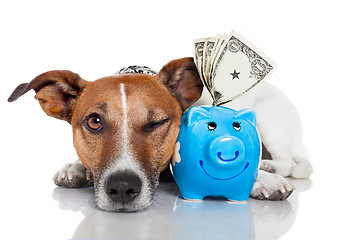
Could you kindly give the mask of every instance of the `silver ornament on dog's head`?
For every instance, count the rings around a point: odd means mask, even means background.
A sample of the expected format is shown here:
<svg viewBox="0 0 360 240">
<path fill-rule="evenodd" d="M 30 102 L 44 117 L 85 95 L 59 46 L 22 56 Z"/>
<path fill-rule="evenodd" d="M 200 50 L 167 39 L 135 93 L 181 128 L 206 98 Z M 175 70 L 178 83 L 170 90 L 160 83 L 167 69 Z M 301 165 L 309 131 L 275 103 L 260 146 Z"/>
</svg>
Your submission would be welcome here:
<svg viewBox="0 0 360 240">
<path fill-rule="evenodd" d="M 125 74 L 133 73 L 146 74 L 153 76 L 155 76 L 157 73 L 158 72 L 153 69 L 145 66 L 141 66 L 133 65 L 131 66 L 122 68 L 116 72 L 116 75 Z"/>
</svg>

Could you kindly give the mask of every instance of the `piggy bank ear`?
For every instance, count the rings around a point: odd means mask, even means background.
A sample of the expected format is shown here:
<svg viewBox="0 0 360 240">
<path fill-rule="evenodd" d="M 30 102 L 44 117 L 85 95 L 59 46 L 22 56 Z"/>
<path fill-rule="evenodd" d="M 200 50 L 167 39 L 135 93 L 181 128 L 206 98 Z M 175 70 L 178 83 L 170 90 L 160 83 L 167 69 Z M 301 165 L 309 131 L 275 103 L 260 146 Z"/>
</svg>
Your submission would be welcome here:
<svg viewBox="0 0 360 240">
<path fill-rule="evenodd" d="M 203 119 L 207 119 L 211 117 L 210 113 L 206 109 L 199 107 L 192 107 L 185 113 L 184 117 L 184 123 L 186 126 L 190 126 L 194 124 L 198 121 Z"/>
<path fill-rule="evenodd" d="M 248 121 L 254 126 L 256 127 L 256 116 L 255 112 L 251 109 L 246 109 L 242 110 L 238 111 L 238 112 L 235 116 L 235 118 L 244 119 Z"/>
</svg>

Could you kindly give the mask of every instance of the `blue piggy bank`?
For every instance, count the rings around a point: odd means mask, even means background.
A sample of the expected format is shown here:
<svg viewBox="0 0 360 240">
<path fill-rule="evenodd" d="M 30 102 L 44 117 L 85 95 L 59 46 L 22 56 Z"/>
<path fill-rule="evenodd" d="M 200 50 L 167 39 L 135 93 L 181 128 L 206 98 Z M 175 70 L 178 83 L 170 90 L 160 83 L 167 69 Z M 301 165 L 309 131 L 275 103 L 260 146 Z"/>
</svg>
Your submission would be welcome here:
<svg viewBox="0 0 360 240">
<path fill-rule="evenodd" d="M 256 126 L 256 119 L 254 111 L 250 109 L 246 109 L 238 111 L 228 108 L 222 107 L 193 107 L 182 116 L 180 131 L 177 141 L 174 154 L 172 158 L 171 168 L 173 176 L 181 192 L 183 198 L 193 200 L 200 200 L 207 196 L 223 196 L 229 200 L 238 201 L 247 201 L 257 176 L 259 163 L 261 155 L 261 144 L 259 135 Z"/>
</svg>

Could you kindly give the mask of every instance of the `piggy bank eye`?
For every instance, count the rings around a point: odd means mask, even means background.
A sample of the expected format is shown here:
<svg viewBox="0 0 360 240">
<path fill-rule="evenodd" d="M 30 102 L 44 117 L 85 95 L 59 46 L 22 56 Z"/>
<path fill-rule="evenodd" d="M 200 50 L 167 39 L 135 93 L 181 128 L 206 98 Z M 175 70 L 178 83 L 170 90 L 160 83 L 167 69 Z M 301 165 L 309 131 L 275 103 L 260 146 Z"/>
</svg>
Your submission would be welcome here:
<svg viewBox="0 0 360 240">
<path fill-rule="evenodd" d="M 214 122 L 210 122 L 206 124 L 208 124 L 208 130 L 210 131 L 214 131 L 217 126 L 218 125 Z"/>
<path fill-rule="evenodd" d="M 233 123 L 233 127 L 236 131 L 240 131 L 241 127 L 241 123 L 237 122 L 235 122 Z"/>
</svg>

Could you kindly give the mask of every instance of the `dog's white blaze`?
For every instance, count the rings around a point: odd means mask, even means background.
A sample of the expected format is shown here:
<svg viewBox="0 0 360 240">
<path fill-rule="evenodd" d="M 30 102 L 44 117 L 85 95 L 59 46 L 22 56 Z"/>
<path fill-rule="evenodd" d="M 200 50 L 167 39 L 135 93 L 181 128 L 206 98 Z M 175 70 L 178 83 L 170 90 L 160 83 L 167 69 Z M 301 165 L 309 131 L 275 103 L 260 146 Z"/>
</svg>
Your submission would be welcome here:
<svg viewBox="0 0 360 240">
<path fill-rule="evenodd" d="M 133 156 L 131 146 L 129 139 L 129 132 L 128 111 L 127 98 L 125 90 L 125 86 L 122 82 L 120 85 L 121 102 L 123 111 L 123 120 L 121 124 L 122 136 L 120 151 L 118 158 L 109 166 L 105 169 L 103 174 L 99 182 L 100 187 L 98 191 L 97 198 L 97 202 L 100 207 L 105 210 L 113 210 L 118 208 L 120 204 L 114 203 L 107 197 L 103 187 L 107 177 L 114 172 L 119 171 L 129 170 L 137 174 L 140 178 L 142 182 L 142 189 L 139 195 L 136 200 L 132 203 L 128 204 L 130 210 L 140 209 L 149 205 L 151 200 L 151 191 L 149 186 L 149 182 L 143 170 L 140 165 Z"/>
<path fill-rule="evenodd" d="M 120 85 L 121 101 L 123 112 L 123 119 L 121 127 L 122 129 L 122 140 L 120 152 L 120 157 L 117 162 L 122 162 L 122 167 L 125 165 L 133 165 L 133 155 L 131 152 L 131 146 L 129 142 L 129 130 L 128 113 L 127 98 L 125 90 L 125 86 L 122 82 Z"/>
<path fill-rule="evenodd" d="M 125 87 L 123 83 L 121 83 L 120 86 L 121 99 L 123 111 L 123 115 L 122 132 L 123 141 L 122 150 L 123 150 L 122 153 L 125 154 L 129 154 L 129 148 L 128 150 L 129 145 L 128 126 L 128 116 L 127 101 L 126 96 Z"/>
</svg>

